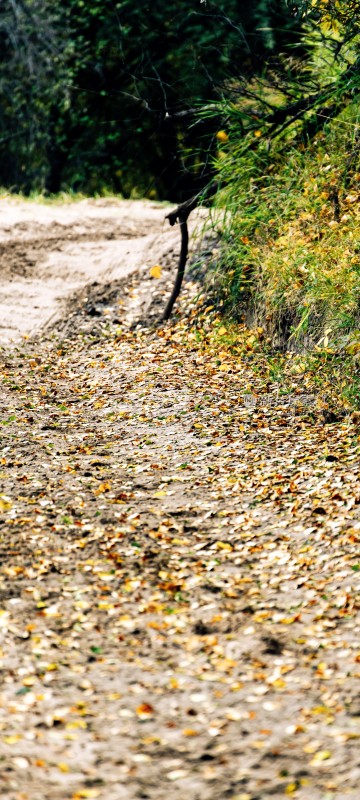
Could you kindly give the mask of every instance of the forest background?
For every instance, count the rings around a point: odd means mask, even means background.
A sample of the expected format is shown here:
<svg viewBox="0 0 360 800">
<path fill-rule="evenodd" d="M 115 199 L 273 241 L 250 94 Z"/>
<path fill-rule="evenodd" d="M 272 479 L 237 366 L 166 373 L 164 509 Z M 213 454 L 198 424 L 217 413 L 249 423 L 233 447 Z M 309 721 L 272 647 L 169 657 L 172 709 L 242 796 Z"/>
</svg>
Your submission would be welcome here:
<svg viewBox="0 0 360 800">
<path fill-rule="evenodd" d="M 358 396 L 360 269 L 358 241 L 358 195 L 360 136 L 358 121 L 360 8 L 357 0 L 320 0 L 288 2 L 284 0 L 228 0 L 134 4 L 126 0 L 67 0 L 56 6 L 49 0 L 3 0 L 0 11 L 0 184 L 11 192 L 56 194 L 61 191 L 90 194 L 116 193 L 126 197 L 143 197 L 180 202 L 197 193 L 212 197 L 213 204 L 227 210 L 221 228 L 222 252 L 209 267 L 209 287 L 217 304 L 235 320 L 244 319 L 255 329 L 251 349 L 270 347 L 275 373 L 286 349 L 310 353 L 314 375 L 323 369 L 338 382 L 342 396 L 353 404 Z"/>
</svg>

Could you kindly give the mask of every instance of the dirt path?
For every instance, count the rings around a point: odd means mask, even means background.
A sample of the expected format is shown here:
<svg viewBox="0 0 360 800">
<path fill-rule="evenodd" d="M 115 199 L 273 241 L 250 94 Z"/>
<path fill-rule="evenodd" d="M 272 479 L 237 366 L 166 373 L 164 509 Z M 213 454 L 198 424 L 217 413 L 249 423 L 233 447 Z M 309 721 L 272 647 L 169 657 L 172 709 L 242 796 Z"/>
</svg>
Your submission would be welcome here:
<svg viewBox="0 0 360 800">
<path fill-rule="evenodd" d="M 95 281 L 102 283 L 121 279 L 137 270 L 148 269 L 166 254 L 178 248 L 178 231 L 170 228 L 164 218 L 168 210 L 164 204 L 142 201 L 125 201 L 110 199 L 87 200 L 61 205 L 21 202 L 15 199 L 0 199 L 0 345 L 10 341 L 18 341 L 23 335 L 32 335 L 46 324 L 62 317 L 68 300 L 79 290 Z M 189 224 L 194 228 L 194 216 Z"/>
<path fill-rule="evenodd" d="M 94 288 L 65 321 L 37 339 L 2 351 L 0 545 L 0 796 L 6 800 L 185 800 L 260 800 L 287 797 L 303 800 L 358 799 L 360 718 L 358 612 L 360 503 L 359 432 L 351 420 L 325 426 L 312 410 L 294 404 L 303 392 L 303 377 L 295 377 L 290 394 L 278 397 L 278 387 L 253 372 L 242 356 L 211 346 L 212 316 L 209 312 L 208 345 L 198 341 L 194 328 L 128 328 L 152 297 L 162 305 L 165 284 L 135 273 L 126 283 Z M 249 391 L 257 394 L 257 406 L 245 401 Z"/>
</svg>

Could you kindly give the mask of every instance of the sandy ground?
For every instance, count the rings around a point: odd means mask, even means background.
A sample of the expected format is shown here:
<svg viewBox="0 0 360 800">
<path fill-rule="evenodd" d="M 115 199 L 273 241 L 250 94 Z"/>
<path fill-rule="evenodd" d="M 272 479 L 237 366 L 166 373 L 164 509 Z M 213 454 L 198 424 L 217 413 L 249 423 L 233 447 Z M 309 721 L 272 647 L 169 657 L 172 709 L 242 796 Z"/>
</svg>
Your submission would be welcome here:
<svg viewBox="0 0 360 800">
<path fill-rule="evenodd" d="M 62 209 L 5 203 L 2 226 L 4 267 L 2 289 L 10 292 L 12 308 L 3 334 L 17 340 L 1 350 L 0 487 L 0 793 L 2 800 L 262 800 L 286 797 L 303 800 L 356 800 L 359 796 L 359 536 L 360 526 L 359 431 L 350 419 L 326 426 L 305 410 L 294 413 L 294 402 L 303 392 L 303 378 L 294 376 L 290 394 L 279 400 L 278 387 L 262 380 L 245 359 L 197 343 L 196 330 L 169 326 L 147 328 L 145 322 L 164 307 L 178 247 L 178 231 L 163 230 L 164 208 L 155 205 L 88 202 Z M 29 320 L 23 290 L 37 292 L 40 313 Z M 40 287 L 43 276 L 55 303 L 51 311 L 30 278 L 36 274 Z M 152 280 L 149 270 L 164 244 L 162 280 Z M 10 285 L 23 286 L 21 314 Z M 242 401 L 250 390 L 259 398 L 256 408 Z M 55 325 L 38 330 L 54 313 L 60 316 Z M 182 297 L 199 290 L 189 279 Z M 134 330 L 132 323 L 140 316 L 145 324 Z M 71 274 L 74 284 L 65 288 L 65 277 Z M 76 302 L 64 301 L 75 288 Z M 34 340 L 20 337 L 37 329 Z"/>
<path fill-rule="evenodd" d="M 165 254 L 178 247 L 179 234 L 177 229 L 172 229 L 164 218 L 169 209 L 164 204 L 142 201 L 125 201 L 110 199 L 89 199 L 68 204 L 41 204 L 10 199 L 0 199 L 0 344 L 17 340 L 25 335 L 32 335 L 38 330 L 62 317 L 68 300 L 83 287 L 96 281 L 101 284 L 123 278 L 137 270 L 150 268 Z M 194 214 L 188 226 L 194 229 Z"/>
</svg>

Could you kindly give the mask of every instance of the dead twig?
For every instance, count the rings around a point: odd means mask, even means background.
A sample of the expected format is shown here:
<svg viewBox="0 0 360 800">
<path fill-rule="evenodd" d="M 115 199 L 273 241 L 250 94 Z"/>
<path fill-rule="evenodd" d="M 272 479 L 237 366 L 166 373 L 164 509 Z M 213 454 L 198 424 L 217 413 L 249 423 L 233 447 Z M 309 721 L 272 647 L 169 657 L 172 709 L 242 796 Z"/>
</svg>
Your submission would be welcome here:
<svg viewBox="0 0 360 800">
<path fill-rule="evenodd" d="M 190 214 L 197 206 L 200 199 L 200 195 L 196 195 L 187 201 L 181 204 L 173 211 L 169 213 L 166 217 L 169 221 L 170 225 L 172 226 L 179 222 L 181 235 L 181 246 L 177 273 L 172 292 L 163 315 L 164 322 L 169 319 L 171 315 L 173 307 L 180 292 L 183 280 L 188 253 L 188 246 L 189 238 L 187 220 Z"/>
</svg>

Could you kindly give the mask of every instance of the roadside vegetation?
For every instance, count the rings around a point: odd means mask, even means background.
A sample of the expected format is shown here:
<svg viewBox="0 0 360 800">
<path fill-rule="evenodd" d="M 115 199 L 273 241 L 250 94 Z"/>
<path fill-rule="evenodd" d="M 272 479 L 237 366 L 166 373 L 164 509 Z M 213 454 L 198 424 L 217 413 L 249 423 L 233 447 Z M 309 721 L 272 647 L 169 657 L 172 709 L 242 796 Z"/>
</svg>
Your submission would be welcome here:
<svg viewBox="0 0 360 800">
<path fill-rule="evenodd" d="M 224 211 L 224 220 L 221 255 L 212 266 L 211 279 L 214 294 L 230 320 L 245 321 L 252 330 L 252 350 L 267 353 L 271 369 L 281 375 L 288 367 L 290 358 L 292 372 L 311 372 L 314 383 L 328 383 L 337 399 L 351 405 L 358 404 L 360 392 L 360 195 L 359 191 L 360 169 L 359 68 L 358 59 L 359 38 L 355 18 L 349 42 L 345 42 L 345 27 L 335 18 L 336 7 L 331 7 L 331 14 L 318 19 L 319 30 L 312 24 L 304 28 L 303 41 L 308 51 L 305 72 L 301 65 L 291 79 L 280 82 L 271 70 L 241 93 L 237 85 L 231 86 L 223 107 L 224 130 L 218 132 L 217 166 L 219 186 L 216 202 Z M 245 347 L 251 347 L 248 334 Z"/>
<path fill-rule="evenodd" d="M 289 147 L 288 152 L 266 153 L 266 142 L 263 149 L 234 160 L 231 143 L 221 155 L 220 171 L 223 175 L 233 164 L 233 173 L 227 185 L 219 195 L 218 202 L 226 210 L 221 252 L 210 273 L 211 290 L 229 320 L 245 321 L 255 332 L 255 339 L 263 350 L 265 332 L 269 355 L 281 363 L 287 350 L 297 355 L 298 364 L 311 369 L 319 376 L 319 369 L 336 378 L 336 390 L 351 402 L 356 402 L 359 391 L 360 317 L 360 238 L 358 108 L 355 102 L 324 129 L 305 151 Z"/>
</svg>

